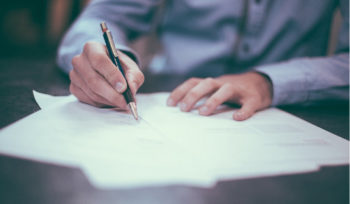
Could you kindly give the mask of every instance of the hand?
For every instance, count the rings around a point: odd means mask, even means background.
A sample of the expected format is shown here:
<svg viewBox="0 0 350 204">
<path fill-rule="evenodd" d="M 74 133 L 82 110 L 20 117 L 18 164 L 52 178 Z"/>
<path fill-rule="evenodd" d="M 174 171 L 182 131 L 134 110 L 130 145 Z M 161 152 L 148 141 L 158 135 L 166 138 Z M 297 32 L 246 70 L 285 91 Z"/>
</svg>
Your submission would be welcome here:
<svg viewBox="0 0 350 204">
<path fill-rule="evenodd" d="M 227 102 L 241 105 L 240 109 L 233 114 L 233 119 L 241 121 L 249 118 L 257 111 L 265 108 L 271 105 L 272 99 L 272 84 L 268 78 L 256 72 L 247 72 L 249 73 L 234 75 L 226 75 L 216 78 L 208 78 L 204 79 L 196 78 L 191 78 L 176 88 L 169 97 L 167 103 L 170 106 L 175 106 L 179 104 L 180 109 L 185 112 L 190 111 L 199 100 L 204 97 L 209 96 L 205 103 L 199 109 L 199 114 L 206 116 L 212 114 L 217 107 L 222 103 Z"/>
<path fill-rule="evenodd" d="M 76 96 L 79 101 L 99 107 L 108 106 L 117 107 L 125 109 L 127 105 L 122 93 L 126 90 L 126 81 L 120 71 L 112 62 L 109 58 L 105 45 L 95 42 L 89 42 L 85 44 L 83 51 L 80 55 L 75 56 L 72 60 L 73 69 L 69 74 L 71 82 L 70 87 L 70 92 Z M 119 51 L 119 55 L 124 72 L 133 96 L 144 81 L 144 76 L 138 67 L 136 63 L 125 54 Z"/>
</svg>

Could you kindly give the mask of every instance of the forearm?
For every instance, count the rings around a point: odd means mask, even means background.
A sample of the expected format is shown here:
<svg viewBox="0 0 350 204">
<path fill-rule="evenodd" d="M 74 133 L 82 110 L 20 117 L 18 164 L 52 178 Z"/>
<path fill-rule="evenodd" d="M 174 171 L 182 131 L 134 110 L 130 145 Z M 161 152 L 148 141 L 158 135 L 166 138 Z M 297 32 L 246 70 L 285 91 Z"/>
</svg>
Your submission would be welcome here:
<svg viewBox="0 0 350 204">
<path fill-rule="evenodd" d="M 265 74 L 270 78 L 273 85 L 273 98 L 272 105 L 299 104 L 318 101 L 329 100 L 349 100 L 349 53 L 345 53 L 332 56 L 333 57 L 306 58 L 296 59 L 276 64 L 257 67 L 256 70 Z"/>
<path fill-rule="evenodd" d="M 102 34 L 100 29 L 99 24 L 103 19 L 94 18 L 96 19 L 89 19 L 85 18 L 77 21 L 69 30 L 64 37 L 59 47 L 57 57 L 57 63 L 65 72 L 69 72 L 72 68 L 71 59 L 76 55 L 81 54 L 84 44 L 89 41 L 95 41 L 104 44 Z M 112 30 L 115 40 L 118 49 L 130 51 L 129 52 L 136 56 L 135 52 L 132 51 L 127 45 L 127 41 L 124 36 L 123 32 L 117 27 L 110 23 L 108 25 L 111 30 Z"/>
<path fill-rule="evenodd" d="M 134 60 L 138 62 L 136 55 L 128 46 L 130 40 L 136 36 L 146 32 L 151 28 L 151 18 L 153 11 L 157 5 L 158 1 L 144 0 L 101 0 L 99 1 L 92 1 L 83 12 L 71 27 L 64 37 L 58 49 L 57 62 L 58 64 L 64 71 L 69 72 L 72 68 L 71 61 L 73 57 L 81 52 L 85 43 L 89 41 L 95 41 L 103 43 L 103 39 L 99 25 L 101 21 L 105 21 L 113 34 L 117 47 L 117 48 L 122 50 Z"/>
</svg>

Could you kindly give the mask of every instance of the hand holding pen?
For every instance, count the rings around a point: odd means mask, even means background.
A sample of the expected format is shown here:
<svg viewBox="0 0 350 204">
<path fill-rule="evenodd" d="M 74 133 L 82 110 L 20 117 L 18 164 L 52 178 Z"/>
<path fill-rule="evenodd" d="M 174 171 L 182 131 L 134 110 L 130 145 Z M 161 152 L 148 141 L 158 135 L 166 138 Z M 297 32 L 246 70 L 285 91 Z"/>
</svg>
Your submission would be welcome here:
<svg viewBox="0 0 350 204">
<path fill-rule="evenodd" d="M 124 92 L 122 92 L 123 95 L 125 100 L 128 105 L 131 112 L 135 119 L 138 120 L 138 116 L 136 104 L 134 96 L 132 94 L 128 84 L 128 80 L 126 78 L 124 70 L 121 63 L 119 54 L 114 44 L 114 41 L 112 35 L 107 26 L 105 22 L 101 22 L 101 27 L 109 56 L 114 65 L 116 66 L 126 81 L 126 88 Z"/>
<path fill-rule="evenodd" d="M 127 109 L 127 103 L 123 94 L 127 89 L 128 86 L 130 90 L 133 97 L 139 88 L 143 83 L 144 77 L 136 63 L 125 54 L 119 51 L 118 54 L 120 64 L 123 69 L 125 78 L 117 66 L 114 65 L 109 56 L 106 46 L 97 42 L 87 42 L 84 46 L 82 53 L 75 56 L 72 60 L 73 68 L 69 75 L 71 80 L 70 89 L 71 93 L 77 97 L 82 102 L 99 107 L 111 106 Z"/>
</svg>

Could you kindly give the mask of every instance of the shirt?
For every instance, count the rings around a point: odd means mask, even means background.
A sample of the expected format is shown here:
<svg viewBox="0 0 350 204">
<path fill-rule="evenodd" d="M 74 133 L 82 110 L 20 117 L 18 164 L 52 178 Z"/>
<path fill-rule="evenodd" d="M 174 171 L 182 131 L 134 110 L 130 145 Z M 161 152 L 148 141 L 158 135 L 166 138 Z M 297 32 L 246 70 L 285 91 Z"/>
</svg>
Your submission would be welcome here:
<svg viewBox="0 0 350 204">
<path fill-rule="evenodd" d="M 118 48 L 127 52 L 137 61 L 137 54 L 128 47 L 130 41 L 148 33 L 157 25 L 165 59 L 163 72 L 181 74 L 190 77 L 213 77 L 233 73 L 240 73 L 253 70 L 263 73 L 269 77 L 273 85 L 273 98 L 272 105 L 303 103 L 333 99 L 349 100 L 349 0 L 343 0 L 214 0 L 93 0 L 87 7 L 65 35 L 58 50 L 57 63 L 67 72 L 72 68 L 71 59 L 82 51 L 83 45 L 88 41 L 96 41 L 104 43 L 99 26 L 100 21 L 106 21 L 117 43 Z M 344 20 L 339 34 L 337 49 L 334 55 L 326 57 L 328 41 L 333 14 L 336 8 L 340 8 Z M 161 21 L 154 22 L 154 18 L 159 7 L 163 8 Z"/>
</svg>

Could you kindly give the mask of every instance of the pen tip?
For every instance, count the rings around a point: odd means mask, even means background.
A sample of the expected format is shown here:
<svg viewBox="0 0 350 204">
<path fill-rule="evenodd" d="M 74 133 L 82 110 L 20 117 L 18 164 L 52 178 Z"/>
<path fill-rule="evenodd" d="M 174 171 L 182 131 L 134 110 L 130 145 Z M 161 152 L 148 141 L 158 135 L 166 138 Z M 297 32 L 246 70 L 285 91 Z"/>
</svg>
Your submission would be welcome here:
<svg viewBox="0 0 350 204">
<path fill-rule="evenodd" d="M 137 119 L 138 121 L 138 117 L 137 108 L 135 102 L 130 102 L 129 105 L 130 111 L 131 109 L 132 114 L 136 121 Z"/>
</svg>

